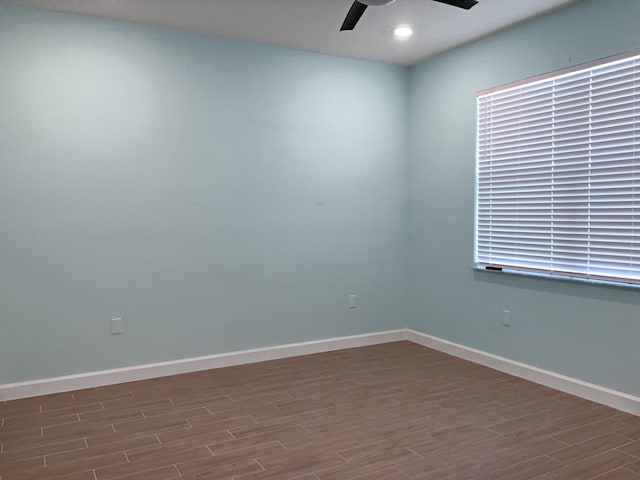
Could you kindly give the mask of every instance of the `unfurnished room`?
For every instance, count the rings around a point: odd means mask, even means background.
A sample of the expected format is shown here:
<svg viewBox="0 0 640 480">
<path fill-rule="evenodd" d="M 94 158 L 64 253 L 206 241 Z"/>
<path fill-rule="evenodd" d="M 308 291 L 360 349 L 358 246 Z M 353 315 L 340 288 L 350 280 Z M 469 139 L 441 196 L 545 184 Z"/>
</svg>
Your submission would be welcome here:
<svg viewBox="0 0 640 480">
<path fill-rule="evenodd" d="M 0 0 L 0 480 L 640 480 L 640 0 Z"/>
</svg>

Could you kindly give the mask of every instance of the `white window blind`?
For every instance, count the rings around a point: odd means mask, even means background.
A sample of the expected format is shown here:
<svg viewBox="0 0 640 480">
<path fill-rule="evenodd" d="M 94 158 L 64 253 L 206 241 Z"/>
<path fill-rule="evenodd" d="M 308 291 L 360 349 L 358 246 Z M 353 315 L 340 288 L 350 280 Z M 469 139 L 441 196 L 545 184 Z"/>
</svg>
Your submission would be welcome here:
<svg viewBox="0 0 640 480">
<path fill-rule="evenodd" d="M 481 266 L 640 284 L 640 54 L 636 53 L 623 58 L 478 94 L 477 102 L 478 121 L 475 262 Z"/>
</svg>

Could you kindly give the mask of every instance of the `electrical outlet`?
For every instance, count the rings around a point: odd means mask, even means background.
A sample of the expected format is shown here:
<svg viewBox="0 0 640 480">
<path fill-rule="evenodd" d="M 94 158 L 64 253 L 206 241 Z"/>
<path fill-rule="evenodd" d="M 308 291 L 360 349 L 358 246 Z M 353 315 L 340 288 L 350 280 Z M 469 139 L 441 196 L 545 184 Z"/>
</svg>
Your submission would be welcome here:
<svg viewBox="0 0 640 480">
<path fill-rule="evenodd" d="M 350 309 L 355 309 L 356 307 L 356 296 L 355 294 L 351 294 L 348 298 L 348 305 Z"/>
<path fill-rule="evenodd" d="M 118 335 L 123 333 L 123 331 L 122 318 L 113 318 L 111 321 L 112 330 L 112 334 L 114 335 Z"/>
<path fill-rule="evenodd" d="M 511 326 L 511 311 L 507 310 L 503 310 L 502 323 L 505 326 Z"/>
</svg>

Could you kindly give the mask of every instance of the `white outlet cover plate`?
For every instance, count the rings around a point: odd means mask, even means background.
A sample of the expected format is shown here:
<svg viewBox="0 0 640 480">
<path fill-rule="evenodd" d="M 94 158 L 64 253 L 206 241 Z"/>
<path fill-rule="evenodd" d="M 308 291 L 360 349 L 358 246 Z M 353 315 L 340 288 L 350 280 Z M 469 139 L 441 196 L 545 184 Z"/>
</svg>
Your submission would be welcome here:
<svg viewBox="0 0 640 480">
<path fill-rule="evenodd" d="M 116 335 L 117 334 L 122 334 L 123 330 L 122 322 L 122 318 L 113 318 L 111 322 L 112 322 L 112 334 Z"/>
</svg>

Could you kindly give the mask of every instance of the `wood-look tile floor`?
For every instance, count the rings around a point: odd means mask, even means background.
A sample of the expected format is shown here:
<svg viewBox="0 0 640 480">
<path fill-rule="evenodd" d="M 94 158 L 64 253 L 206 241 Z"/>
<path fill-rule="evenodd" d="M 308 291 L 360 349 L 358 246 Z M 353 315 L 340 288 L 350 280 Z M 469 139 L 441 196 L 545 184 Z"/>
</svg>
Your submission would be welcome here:
<svg viewBox="0 0 640 480">
<path fill-rule="evenodd" d="M 410 479 L 483 480 L 558 479 L 640 480 L 640 418 L 406 342 L 399 342 L 66 393 L 0 403 L 0 475 L 3 480 L 53 479 L 78 480 L 168 480 L 172 479 L 299 480 L 403 480 Z"/>
</svg>

